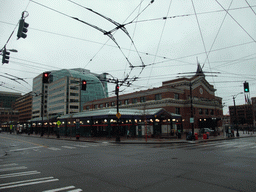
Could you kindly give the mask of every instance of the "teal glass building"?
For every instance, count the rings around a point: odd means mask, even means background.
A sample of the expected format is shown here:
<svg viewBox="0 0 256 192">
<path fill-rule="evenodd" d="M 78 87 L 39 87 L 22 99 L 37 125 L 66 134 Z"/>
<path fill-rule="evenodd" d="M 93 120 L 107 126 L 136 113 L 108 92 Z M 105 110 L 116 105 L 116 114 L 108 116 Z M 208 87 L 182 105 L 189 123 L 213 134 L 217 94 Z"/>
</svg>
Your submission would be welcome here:
<svg viewBox="0 0 256 192">
<path fill-rule="evenodd" d="M 62 115 L 70 114 L 74 113 L 81 112 L 85 103 L 89 101 L 100 99 L 108 97 L 108 89 L 106 79 L 106 73 L 98 74 L 92 73 L 88 70 L 80 68 L 73 69 L 65 69 L 50 71 L 50 76 L 49 83 L 42 83 L 42 73 L 33 79 L 33 91 L 34 93 L 32 107 L 32 120 L 41 120 L 50 119 Z M 81 90 L 81 84 L 82 80 L 86 80 L 86 90 Z"/>
</svg>

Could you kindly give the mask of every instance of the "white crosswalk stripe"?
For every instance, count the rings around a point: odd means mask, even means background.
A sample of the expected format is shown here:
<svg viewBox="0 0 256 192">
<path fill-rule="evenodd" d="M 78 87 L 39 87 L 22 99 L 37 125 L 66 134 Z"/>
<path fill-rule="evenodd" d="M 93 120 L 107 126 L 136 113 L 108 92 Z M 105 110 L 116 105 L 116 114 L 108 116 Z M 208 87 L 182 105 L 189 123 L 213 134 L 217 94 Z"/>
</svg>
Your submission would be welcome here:
<svg viewBox="0 0 256 192">
<path fill-rule="evenodd" d="M 0 189 L 14 188 L 24 186 L 33 185 L 37 184 L 50 182 L 59 181 L 59 179 L 55 179 L 54 177 L 46 177 L 44 178 L 40 178 L 27 180 L 19 181 L 8 183 L 6 183 L 0 184 Z"/>
<path fill-rule="evenodd" d="M 47 148 L 54 151 L 62 150 L 60 148 L 50 147 Z"/>
<path fill-rule="evenodd" d="M 74 189 L 76 187 L 74 186 L 70 186 L 66 187 L 54 189 L 43 191 L 44 192 L 56 192 L 70 189 Z"/>
<path fill-rule="evenodd" d="M 34 147 L 26 148 L 16 149 L 10 150 L 10 152 L 14 152 L 27 150 L 34 149 L 42 148 L 44 146 L 36 146 L 38 147 Z"/>
<path fill-rule="evenodd" d="M 202 145 L 205 147 L 212 147 L 226 149 L 238 149 L 247 148 L 249 149 L 256 148 L 256 143 L 243 143 L 239 144 L 241 143 L 229 142 L 221 142 L 223 143 L 218 143 L 210 144 Z"/>
<path fill-rule="evenodd" d="M 5 168 L 0 169 L 0 172 L 10 171 L 23 169 L 27 169 L 27 167 L 23 166 L 19 167 L 13 167 L 9 168 L 11 167 Z"/>
<path fill-rule="evenodd" d="M 36 171 L 28 171 L 26 172 L 20 172 L 16 173 L 6 174 L 0 175 L 0 178 L 8 178 L 13 177 L 24 176 L 29 175 L 40 174 L 40 172 Z"/>
<path fill-rule="evenodd" d="M 27 167 L 23 166 L 19 166 L 18 164 L 14 163 L 9 163 L 11 164 L 6 164 L 0 165 L 0 171 L 4 172 L 8 172 L 10 173 L 1 174 L 0 177 L 1 181 L 0 186 L 0 191 L 4 190 L 5 189 L 13 189 L 22 187 L 27 186 L 42 184 L 46 184 L 51 182 L 55 182 L 59 181 L 59 179 L 52 176 L 36 178 L 26 179 L 22 180 L 23 176 L 34 177 L 33 175 L 40 174 L 42 173 L 35 170 L 36 171 L 16 172 L 12 172 L 22 169 L 27 169 Z M 77 188 L 77 190 L 75 186 L 67 186 L 62 188 L 54 189 L 50 189 L 43 191 L 46 192 L 56 192 L 60 191 L 73 192 L 80 192 L 84 190 Z M 11 178 L 11 182 L 4 182 L 6 178 Z M 44 186 L 46 187 L 50 185 L 40 185 L 40 187 Z"/>
<path fill-rule="evenodd" d="M 67 149 L 75 149 L 77 147 L 69 146 L 60 146 Z"/>
<path fill-rule="evenodd" d="M 73 146 L 85 148 L 90 147 L 86 145 L 75 145 Z"/>
</svg>

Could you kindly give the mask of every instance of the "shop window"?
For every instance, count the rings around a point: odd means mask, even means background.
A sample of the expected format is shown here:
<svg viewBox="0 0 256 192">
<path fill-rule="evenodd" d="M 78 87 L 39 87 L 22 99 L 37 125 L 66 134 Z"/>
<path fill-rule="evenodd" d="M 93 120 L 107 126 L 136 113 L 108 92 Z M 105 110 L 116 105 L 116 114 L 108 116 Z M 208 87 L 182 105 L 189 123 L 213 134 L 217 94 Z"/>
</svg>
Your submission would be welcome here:
<svg viewBox="0 0 256 192">
<path fill-rule="evenodd" d="M 180 108 L 175 108 L 175 114 L 180 114 Z"/>
<path fill-rule="evenodd" d="M 133 98 L 132 101 L 133 105 L 135 103 L 137 103 L 137 98 Z"/>
<path fill-rule="evenodd" d="M 140 102 L 146 102 L 146 97 L 140 97 Z"/>
<path fill-rule="evenodd" d="M 155 96 L 155 100 L 161 100 L 162 99 L 162 95 L 160 94 L 156 94 Z"/>
<path fill-rule="evenodd" d="M 179 94 L 175 93 L 174 95 L 174 99 L 177 99 L 178 101 L 179 97 Z"/>
<path fill-rule="evenodd" d="M 125 105 L 128 105 L 129 104 L 129 100 L 127 98 L 124 102 Z"/>
</svg>

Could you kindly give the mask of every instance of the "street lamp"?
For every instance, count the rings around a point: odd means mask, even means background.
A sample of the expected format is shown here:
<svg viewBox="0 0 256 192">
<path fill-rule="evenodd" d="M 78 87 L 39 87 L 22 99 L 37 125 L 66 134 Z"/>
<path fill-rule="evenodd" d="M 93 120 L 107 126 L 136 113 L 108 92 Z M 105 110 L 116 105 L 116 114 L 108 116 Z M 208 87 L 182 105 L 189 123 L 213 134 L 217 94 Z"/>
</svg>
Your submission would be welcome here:
<svg viewBox="0 0 256 192">
<path fill-rule="evenodd" d="M 239 137 L 238 126 L 238 124 L 237 119 L 238 121 L 237 117 L 236 108 L 235 102 L 235 98 L 240 94 L 243 94 L 243 92 L 241 92 L 235 95 L 233 95 L 234 109 L 234 114 L 236 121 L 237 137 Z"/>
<path fill-rule="evenodd" d="M 13 52 L 18 52 L 18 50 L 14 49 L 7 49 L 8 51 Z"/>
</svg>

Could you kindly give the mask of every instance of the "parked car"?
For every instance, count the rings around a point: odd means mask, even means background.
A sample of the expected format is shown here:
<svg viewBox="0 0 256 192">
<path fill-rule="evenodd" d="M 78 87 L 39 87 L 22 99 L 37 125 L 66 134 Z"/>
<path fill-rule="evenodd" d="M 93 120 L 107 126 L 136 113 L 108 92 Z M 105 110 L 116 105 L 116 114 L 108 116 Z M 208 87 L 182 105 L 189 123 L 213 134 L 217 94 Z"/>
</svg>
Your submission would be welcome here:
<svg viewBox="0 0 256 192">
<path fill-rule="evenodd" d="M 215 131 L 209 128 L 201 128 L 200 131 L 200 133 L 203 133 L 201 134 L 209 132 L 210 134 L 214 132 Z"/>
</svg>

